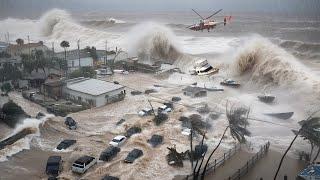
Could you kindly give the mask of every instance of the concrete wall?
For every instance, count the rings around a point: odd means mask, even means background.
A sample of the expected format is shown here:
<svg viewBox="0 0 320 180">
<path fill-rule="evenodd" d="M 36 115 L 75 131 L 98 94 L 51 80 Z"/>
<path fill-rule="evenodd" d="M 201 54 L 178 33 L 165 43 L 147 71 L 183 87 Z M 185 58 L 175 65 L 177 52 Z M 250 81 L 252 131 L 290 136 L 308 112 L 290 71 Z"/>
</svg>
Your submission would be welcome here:
<svg viewBox="0 0 320 180">
<path fill-rule="evenodd" d="M 71 71 L 75 71 L 73 70 L 79 69 L 79 59 L 76 59 L 72 60 L 68 60 L 68 69 Z M 93 59 L 91 57 L 88 57 L 84 58 L 80 58 L 80 61 L 81 67 L 92 66 L 93 66 Z"/>
</svg>

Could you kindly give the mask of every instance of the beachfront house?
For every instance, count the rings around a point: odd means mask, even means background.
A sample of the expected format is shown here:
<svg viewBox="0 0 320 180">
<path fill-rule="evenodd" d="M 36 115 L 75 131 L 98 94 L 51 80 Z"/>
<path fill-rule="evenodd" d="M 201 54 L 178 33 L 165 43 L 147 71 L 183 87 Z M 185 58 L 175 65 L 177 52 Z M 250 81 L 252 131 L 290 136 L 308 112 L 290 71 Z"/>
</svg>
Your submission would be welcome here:
<svg viewBox="0 0 320 180">
<path fill-rule="evenodd" d="M 125 87 L 121 85 L 110 82 L 94 79 L 79 77 L 81 78 L 76 78 L 67 80 L 65 81 L 66 85 L 63 91 L 65 97 L 70 100 L 77 102 L 81 102 L 86 103 L 92 106 L 93 107 L 99 107 L 115 102 L 123 100 L 125 96 L 126 92 Z"/>
<path fill-rule="evenodd" d="M 79 50 L 73 50 L 67 51 L 66 56 L 68 68 L 69 73 L 74 71 L 80 68 L 81 67 L 93 67 L 94 61 L 89 52 L 83 49 L 84 50 L 80 50 L 80 56 L 79 54 Z M 62 59 L 65 59 L 65 52 L 57 52 L 59 53 L 55 53 L 55 57 Z"/>
<path fill-rule="evenodd" d="M 20 57 L 22 53 L 23 54 L 31 54 L 35 52 L 36 51 L 40 50 L 44 52 L 46 54 L 44 55 L 50 54 L 50 51 L 48 47 L 43 44 L 43 42 L 39 41 L 41 42 L 36 43 L 32 43 L 22 44 L 21 45 L 17 44 L 10 44 L 7 48 L 6 50 L 11 56 L 16 57 Z"/>
<path fill-rule="evenodd" d="M 194 86 L 189 86 L 183 89 L 182 90 L 184 95 L 189 96 L 193 98 L 198 97 L 203 97 L 207 96 L 207 91 L 203 88 L 198 87 Z"/>
</svg>

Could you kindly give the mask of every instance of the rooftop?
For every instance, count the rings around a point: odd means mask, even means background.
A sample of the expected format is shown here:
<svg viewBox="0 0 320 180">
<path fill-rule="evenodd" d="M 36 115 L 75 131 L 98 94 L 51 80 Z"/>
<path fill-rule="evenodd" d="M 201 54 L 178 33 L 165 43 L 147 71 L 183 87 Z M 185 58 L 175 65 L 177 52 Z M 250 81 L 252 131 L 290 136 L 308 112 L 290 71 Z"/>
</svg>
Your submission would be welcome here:
<svg viewBox="0 0 320 180">
<path fill-rule="evenodd" d="M 100 80 L 94 79 L 83 79 L 82 81 L 80 80 L 73 83 L 68 83 L 67 86 L 68 89 L 96 96 L 99 95 L 112 91 L 119 89 L 124 87 L 124 86 L 117 84 Z"/>
<path fill-rule="evenodd" d="M 314 165 L 311 165 L 306 168 L 307 169 L 302 170 L 299 174 L 299 176 L 304 177 L 312 177 L 310 176 L 316 177 L 320 177 L 320 165 L 318 164 Z"/>
</svg>

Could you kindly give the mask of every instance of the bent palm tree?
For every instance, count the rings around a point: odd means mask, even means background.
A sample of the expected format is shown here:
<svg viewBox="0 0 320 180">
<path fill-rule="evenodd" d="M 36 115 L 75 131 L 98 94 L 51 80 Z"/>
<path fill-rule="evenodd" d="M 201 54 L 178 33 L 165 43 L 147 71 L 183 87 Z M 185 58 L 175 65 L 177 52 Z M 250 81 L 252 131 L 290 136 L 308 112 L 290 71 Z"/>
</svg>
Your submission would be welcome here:
<svg viewBox="0 0 320 180">
<path fill-rule="evenodd" d="M 203 180 L 209 163 L 211 158 L 222 142 L 223 139 L 228 129 L 230 129 L 230 132 L 231 136 L 239 142 L 242 143 L 246 142 L 245 136 L 249 136 L 251 133 L 245 128 L 249 125 L 248 121 L 248 117 L 250 110 L 249 108 L 243 107 L 237 107 L 233 104 L 230 109 L 228 109 L 228 105 L 227 103 L 226 110 L 226 114 L 228 122 L 228 126 L 225 129 L 219 141 L 219 142 L 212 152 L 210 153 L 209 157 L 206 162 L 202 173 L 201 175 L 201 179 Z M 199 172 L 201 167 L 200 166 L 198 170 Z"/>
<path fill-rule="evenodd" d="M 276 180 L 278 174 L 282 165 L 284 159 L 286 155 L 291 148 L 294 142 L 297 138 L 300 134 L 301 135 L 304 137 L 308 137 L 308 140 L 318 144 L 320 135 L 319 133 L 320 125 L 320 117 L 311 117 L 311 116 L 306 120 L 301 121 L 298 123 L 302 126 L 301 127 L 298 131 L 294 131 L 295 135 L 296 134 L 294 138 L 291 142 L 289 146 L 286 150 L 281 159 L 276 172 L 274 176 L 274 180 Z M 314 157 L 317 158 L 317 157 L 318 156 Z M 318 152 L 320 153 L 319 150 Z"/>
<path fill-rule="evenodd" d="M 67 56 L 66 58 L 67 54 L 66 51 L 67 53 L 67 48 L 71 46 L 70 45 L 68 41 L 62 41 L 60 44 L 61 47 L 64 48 L 65 56 L 65 60 L 66 64 L 68 64 L 67 61 Z M 68 66 L 66 66 L 66 76 L 68 71 Z"/>
</svg>

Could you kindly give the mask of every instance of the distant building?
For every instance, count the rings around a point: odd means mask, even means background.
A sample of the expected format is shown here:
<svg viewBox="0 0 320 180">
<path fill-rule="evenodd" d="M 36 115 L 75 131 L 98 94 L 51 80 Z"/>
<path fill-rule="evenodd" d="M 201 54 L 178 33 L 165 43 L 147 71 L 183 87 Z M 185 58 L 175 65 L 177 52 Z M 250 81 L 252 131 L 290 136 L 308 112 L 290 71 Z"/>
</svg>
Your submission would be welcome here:
<svg viewBox="0 0 320 180">
<path fill-rule="evenodd" d="M 79 51 L 77 50 L 70 50 L 72 51 L 67 51 L 67 55 L 66 55 L 68 67 L 69 72 L 71 72 L 80 68 L 81 67 L 92 67 L 94 63 L 94 61 L 90 54 L 90 53 L 85 50 L 80 50 L 80 63 L 79 60 Z M 63 59 L 65 59 L 65 52 L 60 52 L 55 54 L 55 57 Z"/>
<path fill-rule="evenodd" d="M 87 103 L 94 107 L 100 107 L 105 105 L 111 103 L 125 99 L 124 98 L 126 93 L 125 88 L 124 86 L 117 84 L 100 80 L 87 78 L 76 78 L 74 79 L 66 80 L 66 86 L 64 89 L 64 94 L 66 98 L 77 102 L 82 102 Z"/>
<path fill-rule="evenodd" d="M 8 47 L 8 43 L 4 42 L 0 42 L 0 52 L 2 52 L 6 51 L 7 47 Z"/>
<path fill-rule="evenodd" d="M 193 98 L 198 97 L 203 97 L 207 96 L 207 91 L 204 89 L 199 87 L 193 86 L 189 86 L 183 89 L 183 94 L 187 96 L 189 96 Z"/>
<path fill-rule="evenodd" d="M 299 173 L 296 179 L 299 180 L 319 180 L 320 178 L 320 164 L 313 164 L 315 165 L 310 165 Z"/>
<path fill-rule="evenodd" d="M 21 68 L 22 66 L 21 59 L 19 58 L 9 57 L 11 58 L 0 58 L 0 68 L 3 68 L 5 63 L 11 64 L 13 66 L 17 66 L 15 67 Z"/>
<path fill-rule="evenodd" d="M 31 43 L 19 45 L 17 44 L 10 44 L 7 48 L 7 53 L 8 53 L 12 56 L 19 56 L 19 58 L 21 54 L 29 54 L 33 53 L 38 50 L 42 50 L 45 54 L 45 55 L 49 53 L 47 52 L 50 52 L 49 48 L 43 44 L 43 42 L 39 41 L 41 42 L 35 43 Z"/>
</svg>

